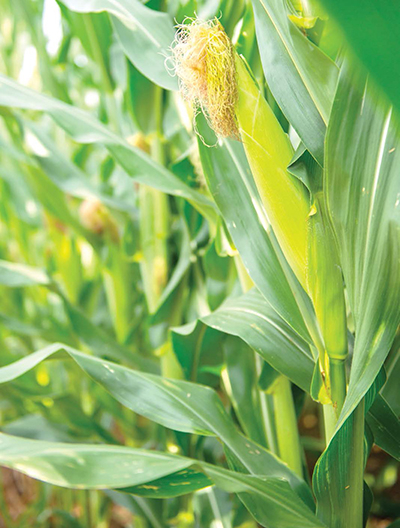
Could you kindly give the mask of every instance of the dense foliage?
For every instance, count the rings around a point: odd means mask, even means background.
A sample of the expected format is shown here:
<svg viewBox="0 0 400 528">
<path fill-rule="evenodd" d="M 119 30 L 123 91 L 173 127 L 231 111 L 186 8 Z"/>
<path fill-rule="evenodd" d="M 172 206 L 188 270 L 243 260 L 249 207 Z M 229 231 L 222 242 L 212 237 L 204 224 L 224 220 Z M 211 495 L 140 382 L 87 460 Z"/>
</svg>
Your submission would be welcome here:
<svg viewBox="0 0 400 528">
<path fill-rule="evenodd" d="M 400 457 L 399 331 L 400 315 L 400 194 L 399 47 L 400 18 L 398 6 L 352 0 L 57 0 L 0 0 L 0 340 L 1 344 L 0 527 L 77 527 L 350 528 L 398 526 L 400 495 L 397 464 Z"/>
</svg>

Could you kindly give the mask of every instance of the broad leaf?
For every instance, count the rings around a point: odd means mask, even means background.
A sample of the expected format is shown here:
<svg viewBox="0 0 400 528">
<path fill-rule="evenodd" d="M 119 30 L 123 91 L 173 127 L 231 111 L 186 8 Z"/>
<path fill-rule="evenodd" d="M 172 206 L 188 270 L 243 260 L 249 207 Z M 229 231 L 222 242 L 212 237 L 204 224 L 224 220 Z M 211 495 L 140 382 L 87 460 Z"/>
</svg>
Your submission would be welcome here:
<svg viewBox="0 0 400 528">
<path fill-rule="evenodd" d="M 343 67 L 328 129 L 326 148 L 326 180 L 327 200 L 337 238 L 341 263 L 355 325 L 355 344 L 348 393 L 342 413 L 341 423 L 348 417 L 368 390 L 380 370 L 392 344 L 400 318 L 400 127 L 395 116 L 376 91 L 373 85 L 347 63 Z"/>
<path fill-rule="evenodd" d="M 36 285 L 50 285 L 50 279 L 42 270 L 25 265 L 10 262 L 2 260 L 0 263 L 0 284 L 10 287 L 20 287 Z"/>
<path fill-rule="evenodd" d="M 375 443 L 381 448 L 395 458 L 400 461 L 400 420 L 383 396 L 378 395 L 367 416 L 367 421 L 373 433 Z"/>
<path fill-rule="evenodd" d="M 364 427 L 365 415 L 369 410 L 377 395 L 383 383 L 383 377 L 379 376 L 357 409 L 341 424 L 316 464 L 313 475 L 313 487 L 315 496 L 317 500 L 317 515 L 324 523 L 332 528 L 340 528 L 346 525 L 355 526 L 359 519 L 358 515 L 362 509 L 362 491 L 365 486 L 363 482 L 363 475 L 366 459 L 366 453 L 369 453 L 369 447 L 364 435 Z M 368 505 L 368 496 L 364 495 L 365 505 Z"/>
<path fill-rule="evenodd" d="M 0 260 L 0 284 L 9 287 L 44 286 L 57 293 L 62 300 L 73 330 L 81 340 L 95 352 L 98 356 L 128 361 L 132 364 L 148 372 L 158 372 L 157 364 L 150 360 L 120 345 L 102 329 L 97 327 L 82 311 L 71 303 L 47 274 L 40 269 L 29 266 Z M 19 321 L 2 316 L 3 323 L 7 324 L 13 331 L 17 331 L 30 336 L 33 332 L 40 332 L 38 329 L 25 325 Z"/>
<path fill-rule="evenodd" d="M 240 337 L 262 356 L 270 365 L 283 374 L 304 390 L 309 392 L 314 365 L 314 361 L 308 345 L 271 307 L 261 295 L 255 289 L 237 298 L 230 299 L 214 312 L 201 319 L 207 324 L 220 331 Z"/>
<path fill-rule="evenodd" d="M 253 476 L 235 473 L 219 467 L 175 455 L 121 446 L 55 443 L 42 441 L 28 440 L 1 434 L 0 439 L 1 450 L 0 463 L 4 466 L 16 469 L 35 478 L 64 487 L 92 489 L 117 488 L 132 493 L 154 496 L 166 497 L 184 494 L 204 487 L 213 483 L 224 490 L 257 497 L 265 507 L 252 512 L 257 521 L 263 526 L 272 528 L 278 524 L 283 528 L 323 528 L 324 526 L 294 493 L 286 482 L 279 479 Z"/>
<path fill-rule="evenodd" d="M 343 32 L 348 42 L 360 60 L 370 73 L 374 80 L 383 90 L 398 112 L 400 112 L 400 45 L 397 37 L 400 31 L 400 12 L 397 1 L 377 2 L 373 0 L 366 0 L 362 2 L 355 0 L 321 0 L 321 3 L 333 17 Z"/>
<path fill-rule="evenodd" d="M 40 153 L 35 152 L 35 158 L 51 181 L 61 190 L 66 194 L 82 199 L 98 200 L 111 208 L 127 212 L 134 214 L 135 210 L 133 199 L 134 194 L 122 197 L 115 197 L 104 192 L 99 184 L 93 183 L 83 171 L 63 154 L 49 137 L 42 132 L 38 126 L 31 122 L 23 121 L 30 133 L 35 135 L 43 148 Z"/>
<path fill-rule="evenodd" d="M 400 248 L 399 210 L 400 182 L 399 127 L 391 111 L 377 93 L 372 84 L 346 61 L 342 69 L 328 130 L 326 147 L 325 178 L 328 204 L 336 233 L 341 263 L 355 325 L 355 341 L 348 393 L 334 435 L 316 467 L 313 482 L 320 517 L 334 528 L 345 518 L 352 522 L 352 514 L 355 510 L 351 492 L 346 494 L 352 475 L 362 474 L 364 463 L 360 455 L 360 436 L 363 432 L 364 404 L 361 400 L 366 396 L 365 410 L 369 409 L 382 383 L 378 375 L 392 344 L 400 319 L 400 268 L 399 264 Z M 351 488 L 363 484 L 359 482 L 351 484 Z"/>
<path fill-rule="evenodd" d="M 62 344 L 53 344 L 18 361 L 0 369 L 0 383 L 11 381 L 27 372 L 46 359 L 60 352 L 66 352 L 88 374 L 101 385 L 117 400 L 130 409 L 166 427 L 179 431 L 197 434 L 218 436 L 242 464 L 246 471 L 253 474 L 260 474 L 286 479 L 308 505 L 312 505 L 312 499 L 307 485 L 284 464 L 266 450 L 242 436 L 237 430 L 226 413 L 215 391 L 205 386 L 183 381 L 172 380 L 130 369 L 126 367 L 87 355 Z"/>
</svg>

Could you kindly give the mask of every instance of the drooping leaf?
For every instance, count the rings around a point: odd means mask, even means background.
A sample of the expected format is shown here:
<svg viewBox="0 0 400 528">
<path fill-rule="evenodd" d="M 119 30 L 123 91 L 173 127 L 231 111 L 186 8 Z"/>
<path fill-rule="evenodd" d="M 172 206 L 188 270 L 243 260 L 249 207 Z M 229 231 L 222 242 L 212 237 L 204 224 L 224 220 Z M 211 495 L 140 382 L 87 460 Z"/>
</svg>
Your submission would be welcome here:
<svg viewBox="0 0 400 528">
<path fill-rule="evenodd" d="M 173 90 L 177 89 L 177 79 L 170 74 L 165 65 L 166 56 L 170 55 L 168 51 L 174 37 L 173 22 L 167 13 L 161 13 L 147 7 L 137 0 L 61 0 L 70 10 L 85 13 L 108 11 L 112 16 L 113 24 L 124 51 L 136 68 L 152 81 L 167 89 Z"/>
<path fill-rule="evenodd" d="M 102 386 L 117 400 L 130 409 L 166 427 L 179 431 L 203 435 L 218 436 L 250 474 L 261 474 L 286 479 L 306 503 L 313 504 L 308 486 L 284 464 L 269 452 L 246 438 L 239 433 L 226 413 L 216 392 L 208 387 L 188 382 L 168 379 L 159 376 L 138 371 L 88 355 L 62 344 L 53 344 L 0 369 L 0 383 L 11 381 L 29 371 L 46 359 L 58 353 L 67 353 L 82 369 Z"/>
<path fill-rule="evenodd" d="M 79 167 L 73 163 L 59 150 L 54 142 L 46 135 L 42 131 L 38 126 L 30 122 L 24 122 L 32 134 L 35 134 L 38 140 L 44 148 L 41 154 L 36 153 L 35 157 L 38 162 L 46 174 L 56 186 L 66 194 L 83 199 L 97 200 L 114 209 L 132 213 L 135 211 L 132 195 L 121 198 L 106 194 L 100 187 L 91 181 Z"/>
<path fill-rule="evenodd" d="M 72 304 L 47 274 L 39 269 L 26 265 L 13 263 L 6 261 L 0 261 L 0 284 L 9 287 L 44 286 L 57 293 L 61 298 L 63 302 L 72 327 L 80 339 L 100 356 L 121 360 L 127 360 L 136 366 L 148 372 L 158 372 L 158 366 L 150 360 L 121 346 L 100 328 L 99 328 L 77 307 Z M 7 324 L 11 324 L 11 328 L 25 333 L 35 331 L 31 326 L 27 328 L 18 321 L 11 320 Z M 37 328 L 36 332 L 40 332 Z"/>
<path fill-rule="evenodd" d="M 14 263 L 2 260 L 0 263 L 0 284 L 10 287 L 20 287 L 36 285 L 50 285 L 50 278 L 42 270 L 21 264 Z"/>
<path fill-rule="evenodd" d="M 138 148 L 131 146 L 123 139 L 117 136 L 88 113 L 47 96 L 43 95 L 21 85 L 4 75 L 0 75 L 0 105 L 10 107 L 43 111 L 47 113 L 68 133 L 72 136 L 75 141 L 85 144 L 90 143 L 99 143 L 104 145 L 125 170 L 135 181 L 146 184 L 167 193 L 186 198 L 201 209 L 205 214 L 214 217 L 214 206 L 209 198 L 187 185 L 181 180 Z"/>
<path fill-rule="evenodd" d="M 119 446 L 79 444 L 66 444 L 24 439 L 1 434 L 0 439 L 1 450 L 0 464 L 20 471 L 38 479 L 64 487 L 92 489 L 114 488 L 123 489 L 128 492 L 156 496 L 160 487 L 160 496 L 172 496 L 186 493 L 213 484 L 227 491 L 258 497 L 266 507 L 251 512 L 262 526 L 272 528 L 278 521 L 281 528 L 323 528 L 324 526 L 294 493 L 287 482 L 279 479 L 246 475 L 230 471 L 216 466 L 171 454 Z"/>
<path fill-rule="evenodd" d="M 252 290 L 242 296 L 228 300 L 219 308 L 211 314 L 202 318 L 205 323 L 220 331 L 240 337 L 262 356 L 270 365 L 293 381 L 297 385 L 306 391 L 310 390 L 314 361 L 308 345 L 271 307 L 261 295 L 256 290 Z"/>
</svg>

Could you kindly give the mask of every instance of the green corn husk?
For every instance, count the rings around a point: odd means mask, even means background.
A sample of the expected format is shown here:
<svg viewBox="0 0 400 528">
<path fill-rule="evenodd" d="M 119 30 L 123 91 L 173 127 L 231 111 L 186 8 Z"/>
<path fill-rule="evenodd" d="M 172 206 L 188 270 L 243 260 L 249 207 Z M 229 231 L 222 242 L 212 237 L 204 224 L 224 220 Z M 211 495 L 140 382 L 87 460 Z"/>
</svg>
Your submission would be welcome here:
<svg viewBox="0 0 400 528">
<path fill-rule="evenodd" d="M 286 258 L 301 284 L 311 297 L 325 346 L 320 351 L 320 373 L 325 401 L 333 401 L 335 408 L 340 409 L 345 395 L 346 385 L 344 363 L 347 353 L 347 336 L 346 313 L 342 278 L 334 239 L 322 193 L 312 197 L 315 203 L 311 206 L 310 193 L 301 181 L 289 174 L 287 168 L 293 156 L 293 147 L 244 62 L 235 51 L 218 20 L 208 22 L 194 21 L 191 25 L 180 28 L 175 49 L 176 70 L 183 86 L 183 93 L 198 107 L 205 111 L 210 124 L 218 135 L 236 138 L 242 141 L 258 190 L 272 227 Z M 335 379 L 335 388 L 331 391 L 330 377 Z"/>
<path fill-rule="evenodd" d="M 311 208 L 309 193 L 301 182 L 290 175 L 287 170 L 293 154 L 293 150 L 287 137 L 269 106 L 264 99 L 242 60 L 237 56 L 236 60 L 237 82 L 239 95 L 236 112 L 240 133 L 249 163 L 262 200 L 272 226 L 284 253 L 295 274 L 312 299 L 325 347 L 325 351 L 320 351 L 320 366 L 326 402 L 330 400 L 339 413 L 346 393 L 345 361 L 347 354 L 347 325 L 342 276 L 334 238 L 322 192 L 317 192 Z"/>
<path fill-rule="evenodd" d="M 337 416 L 342 408 L 346 392 L 345 362 L 348 350 L 346 306 L 344 296 L 342 274 L 337 253 L 335 241 L 322 192 L 318 192 L 315 196 L 315 214 L 309 217 L 309 232 L 307 286 L 307 290 L 313 302 L 317 318 L 324 341 L 326 354 L 320 358 L 320 364 L 326 384 L 329 397 L 332 400 Z"/>
<path fill-rule="evenodd" d="M 269 219 L 285 256 L 302 285 L 306 288 L 308 233 L 308 218 L 310 211 L 309 197 L 307 191 L 302 183 L 288 174 L 287 168 L 293 155 L 293 149 L 287 136 L 282 129 L 272 110 L 263 97 L 258 87 L 240 57 L 236 55 L 236 63 L 238 94 L 238 101 L 236 107 L 236 113 L 240 134 L 252 172 Z"/>
</svg>

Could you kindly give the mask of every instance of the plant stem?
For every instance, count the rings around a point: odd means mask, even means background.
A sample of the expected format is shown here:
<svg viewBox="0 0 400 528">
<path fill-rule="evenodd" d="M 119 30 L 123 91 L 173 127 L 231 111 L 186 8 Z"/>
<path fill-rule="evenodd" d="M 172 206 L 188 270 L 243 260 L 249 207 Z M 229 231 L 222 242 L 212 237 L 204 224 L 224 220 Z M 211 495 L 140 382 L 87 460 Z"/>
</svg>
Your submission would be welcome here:
<svg viewBox="0 0 400 528">
<path fill-rule="evenodd" d="M 339 416 L 346 396 L 347 384 L 345 366 L 345 360 L 329 358 L 329 371 L 331 396 L 333 404 L 323 405 L 324 415 L 325 439 L 327 444 L 328 444 L 334 433 Z"/>
<path fill-rule="evenodd" d="M 340 413 L 346 396 L 346 387 L 347 383 L 346 381 L 345 360 L 339 359 L 335 359 L 331 358 L 329 361 L 330 378 L 331 386 L 331 393 L 333 404 L 337 418 L 339 418 Z"/>
<path fill-rule="evenodd" d="M 337 419 L 334 407 L 330 403 L 322 406 L 323 410 L 324 422 L 325 438 L 325 442 L 327 446 L 334 433 L 337 421 Z"/>
<path fill-rule="evenodd" d="M 280 458 L 296 473 L 303 478 L 303 473 L 301 453 L 301 447 L 293 398 L 292 394 L 290 381 L 286 377 L 282 376 L 276 380 L 274 386 L 273 397 L 276 428 L 279 452 Z"/>
<path fill-rule="evenodd" d="M 168 197 L 165 193 L 141 184 L 139 193 L 140 221 L 140 231 L 143 260 L 141 267 L 146 298 L 150 313 L 154 313 L 157 309 L 159 300 L 168 280 L 168 258 L 167 241 L 170 224 L 170 215 Z M 163 146 L 162 130 L 163 102 L 163 92 L 160 88 L 155 91 L 154 104 L 155 119 L 157 127 L 151 142 L 151 157 L 161 164 L 165 165 L 165 154 Z"/>
<path fill-rule="evenodd" d="M 93 15 L 89 13 L 81 15 L 86 29 L 94 59 L 99 69 L 102 86 L 104 90 L 104 98 L 108 120 L 115 132 L 119 133 L 121 130 L 116 103 L 114 96 L 114 91 L 109 71 L 99 42 L 99 38 L 93 23 Z"/>
<path fill-rule="evenodd" d="M 271 397 L 263 391 L 259 390 L 259 398 L 260 402 L 262 423 L 263 429 L 267 442 L 268 449 L 275 454 L 278 455 L 279 453 L 276 436 L 275 425 L 273 418 L 273 409 L 271 409 Z M 258 377 L 261 375 L 263 359 L 255 352 L 255 358 L 256 370 Z"/>
</svg>

